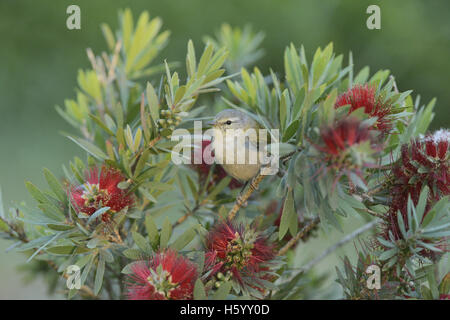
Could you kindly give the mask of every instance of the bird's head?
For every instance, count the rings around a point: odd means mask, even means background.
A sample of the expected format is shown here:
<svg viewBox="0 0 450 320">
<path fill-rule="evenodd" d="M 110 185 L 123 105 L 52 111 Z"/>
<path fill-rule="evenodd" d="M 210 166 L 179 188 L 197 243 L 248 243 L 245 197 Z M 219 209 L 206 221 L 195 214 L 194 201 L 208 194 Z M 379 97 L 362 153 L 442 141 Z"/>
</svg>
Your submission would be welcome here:
<svg viewBox="0 0 450 320">
<path fill-rule="evenodd" d="M 249 129 L 258 129 L 259 127 L 258 123 L 251 117 L 245 113 L 241 111 L 232 109 L 227 109 L 218 113 L 214 119 L 210 124 L 212 125 L 214 129 L 218 130 L 225 131 L 229 129 L 233 129 L 236 130 L 241 129 L 245 131 Z"/>
</svg>

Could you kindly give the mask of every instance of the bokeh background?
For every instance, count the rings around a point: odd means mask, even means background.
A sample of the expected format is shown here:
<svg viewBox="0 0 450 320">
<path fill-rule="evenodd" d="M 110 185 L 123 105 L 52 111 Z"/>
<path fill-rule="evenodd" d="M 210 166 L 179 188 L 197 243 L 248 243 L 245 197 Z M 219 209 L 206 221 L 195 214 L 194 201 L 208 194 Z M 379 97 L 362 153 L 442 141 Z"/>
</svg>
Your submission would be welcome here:
<svg viewBox="0 0 450 320">
<path fill-rule="evenodd" d="M 59 132 L 72 130 L 54 110 L 56 104 L 62 105 L 65 98 L 73 98 L 77 69 L 90 67 L 84 51 L 89 46 L 97 53 L 106 48 L 99 26 L 103 21 L 117 28 L 117 12 L 119 8 L 130 7 L 136 16 L 143 10 L 149 10 L 151 16 L 160 16 L 164 22 L 164 28 L 172 31 L 170 44 L 159 58 L 180 61 L 184 60 L 186 44 L 190 37 L 199 46 L 203 35 L 213 33 L 224 21 L 236 26 L 251 24 L 255 30 L 263 30 L 266 35 L 263 45 L 267 54 L 257 63 L 265 73 L 270 67 L 277 71 L 282 71 L 284 47 L 291 42 L 298 46 L 303 43 L 310 57 L 317 46 L 323 46 L 333 40 L 336 52 L 343 53 L 353 52 L 356 69 L 370 64 L 371 70 L 390 69 L 395 76 L 400 90 L 413 89 L 425 102 L 434 97 L 438 98 L 433 129 L 450 126 L 450 108 L 450 2 L 446 0 L 398 0 L 394 1 L 338 0 L 229 0 L 225 1 L 209 0 L 94 0 L 69 1 L 65 0 L 0 0 L 0 181 L 5 208 L 21 201 L 31 202 L 24 185 L 24 180 L 31 180 L 39 186 L 44 186 L 41 168 L 47 167 L 56 173 L 62 174 L 61 166 L 82 152 Z M 61 298 L 60 294 L 48 297 L 43 278 L 26 284 L 17 266 L 26 260 L 22 255 L 4 251 L 11 243 L 0 239 L 0 299 Z M 297 250 L 297 262 L 299 266 L 339 239 L 343 233 L 322 234 L 318 239 L 307 245 L 300 245 Z M 354 252 L 351 243 L 317 265 L 318 270 L 331 270 L 330 286 L 334 289 L 334 297 L 339 297 L 339 288 L 333 285 L 334 268 L 342 254 Z M 367 30 L 366 25 L 366 9 L 371 3 L 381 6 L 382 30 Z M 81 30 L 70 31 L 66 27 L 66 8 L 74 2 L 81 7 Z M 351 219 L 344 227 L 351 231 L 363 222 Z"/>
</svg>

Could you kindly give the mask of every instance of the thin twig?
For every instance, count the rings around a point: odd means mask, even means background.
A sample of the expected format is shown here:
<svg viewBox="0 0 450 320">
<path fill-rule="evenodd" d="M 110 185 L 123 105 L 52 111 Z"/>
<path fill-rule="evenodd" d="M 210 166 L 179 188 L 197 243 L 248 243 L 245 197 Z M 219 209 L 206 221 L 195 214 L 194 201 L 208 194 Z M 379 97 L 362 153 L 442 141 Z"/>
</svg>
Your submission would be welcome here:
<svg viewBox="0 0 450 320">
<path fill-rule="evenodd" d="M 252 179 L 246 191 L 238 196 L 234 205 L 228 214 L 228 220 L 232 220 L 235 216 L 239 210 L 252 194 L 256 190 L 257 190 L 259 185 L 266 175 L 262 175 L 261 173 L 264 168 L 261 168 L 260 172 L 254 177 Z M 301 151 L 301 148 L 297 148 L 296 150 L 279 158 L 279 161 L 283 163 L 292 157 L 296 152 Z"/>
<path fill-rule="evenodd" d="M 319 217 L 315 217 L 315 218 L 299 231 L 295 237 L 289 240 L 289 241 L 284 247 L 280 249 L 277 255 L 280 256 L 285 255 L 288 250 L 293 246 L 301 239 L 313 228 L 320 222 L 320 218 Z"/>
<path fill-rule="evenodd" d="M 376 219 L 354 231 L 350 234 L 344 237 L 339 241 L 325 250 L 318 256 L 311 261 L 303 267 L 301 268 L 303 272 L 307 272 L 309 270 L 315 265 L 325 258 L 327 256 L 332 253 L 345 244 L 358 236 L 363 233 L 373 228 L 379 221 L 379 219 Z"/>
<path fill-rule="evenodd" d="M 380 185 L 371 190 L 368 191 L 366 195 L 368 197 L 372 197 L 373 195 L 386 188 L 385 183 L 384 183 Z"/>
<path fill-rule="evenodd" d="M 365 211 L 371 215 L 381 219 L 382 219 L 386 218 L 381 214 L 373 210 L 367 208 L 362 210 Z"/>
<path fill-rule="evenodd" d="M 229 211 L 228 216 L 228 220 L 230 220 L 231 221 L 242 206 L 256 189 L 257 189 L 260 183 L 263 179 L 266 176 L 261 174 L 261 172 L 256 176 L 254 177 L 249 185 L 248 189 L 242 194 L 239 195 L 232 209 Z"/>
<path fill-rule="evenodd" d="M 189 211 L 181 217 L 174 223 L 173 228 L 177 227 L 178 226 L 184 222 L 187 218 L 193 215 L 196 210 L 195 211 L 195 207 L 191 212 L 191 210 Z"/>
<path fill-rule="evenodd" d="M 181 217 L 174 223 L 173 228 L 177 227 L 178 226 L 184 222 L 188 217 L 193 216 L 194 216 L 197 211 L 204 205 L 208 202 L 207 199 L 205 199 L 199 203 L 197 203 L 195 207 L 191 210 L 190 210 Z"/>
<path fill-rule="evenodd" d="M 158 136 L 156 137 L 150 141 L 149 141 L 148 145 L 143 147 L 136 155 L 136 160 L 135 158 L 134 163 L 131 169 L 134 171 L 140 158 L 145 150 L 153 148 L 157 142 L 158 142 L 163 138 L 160 136 Z"/>
</svg>

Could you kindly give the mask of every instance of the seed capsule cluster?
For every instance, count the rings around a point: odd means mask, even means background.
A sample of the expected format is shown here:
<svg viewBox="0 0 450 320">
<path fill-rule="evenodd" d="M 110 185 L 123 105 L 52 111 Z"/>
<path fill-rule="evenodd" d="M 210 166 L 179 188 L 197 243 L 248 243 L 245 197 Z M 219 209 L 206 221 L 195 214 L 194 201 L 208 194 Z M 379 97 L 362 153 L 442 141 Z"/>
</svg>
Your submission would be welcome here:
<svg viewBox="0 0 450 320">
<path fill-rule="evenodd" d="M 168 129 L 172 131 L 180 124 L 182 119 L 181 118 L 177 113 L 170 109 L 160 110 L 160 118 L 159 120 L 160 130 Z"/>
<path fill-rule="evenodd" d="M 243 240 L 237 231 L 235 234 L 235 239 L 231 240 L 227 245 L 226 265 L 231 268 L 235 268 L 241 270 L 247 265 L 248 261 L 252 254 L 253 242 L 247 242 Z"/>
<path fill-rule="evenodd" d="M 218 288 L 222 285 L 222 283 L 230 281 L 232 279 L 232 275 L 231 271 L 227 271 L 225 274 L 221 272 L 217 273 L 215 283 L 214 281 L 214 285 L 217 289 Z"/>
</svg>

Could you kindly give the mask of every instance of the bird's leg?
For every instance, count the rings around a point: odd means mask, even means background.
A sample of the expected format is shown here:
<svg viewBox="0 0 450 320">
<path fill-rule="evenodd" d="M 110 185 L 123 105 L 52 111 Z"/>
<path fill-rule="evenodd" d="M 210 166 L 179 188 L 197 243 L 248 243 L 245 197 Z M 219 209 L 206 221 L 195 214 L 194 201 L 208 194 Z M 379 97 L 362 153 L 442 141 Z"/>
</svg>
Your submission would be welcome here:
<svg viewBox="0 0 450 320">
<path fill-rule="evenodd" d="M 243 201 L 243 196 L 244 192 L 249 184 L 250 179 L 247 181 L 246 181 L 244 185 L 241 189 L 236 200 L 236 203 L 241 207 L 246 207 L 247 205 L 247 201 Z"/>
<path fill-rule="evenodd" d="M 245 190 L 249 183 L 249 180 L 245 182 L 239 193 L 239 195 L 243 194 L 244 190 Z"/>
<path fill-rule="evenodd" d="M 258 184 L 255 184 L 256 181 L 255 178 L 252 178 L 249 187 L 251 190 L 251 192 L 253 192 L 257 190 L 258 190 Z"/>
<path fill-rule="evenodd" d="M 250 193 L 252 193 L 258 189 L 258 185 L 256 184 L 255 183 L 255 179 L 253 178 L 250 180 L 246 181 L 238 196 L 236 200 L 237 204 L 242 207 L 246 207 L 248 203 L 247 201 L 243 201 L 243 198 L 244 192 L 248 186 L 251 190 Z"/>
</svg>

